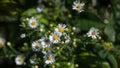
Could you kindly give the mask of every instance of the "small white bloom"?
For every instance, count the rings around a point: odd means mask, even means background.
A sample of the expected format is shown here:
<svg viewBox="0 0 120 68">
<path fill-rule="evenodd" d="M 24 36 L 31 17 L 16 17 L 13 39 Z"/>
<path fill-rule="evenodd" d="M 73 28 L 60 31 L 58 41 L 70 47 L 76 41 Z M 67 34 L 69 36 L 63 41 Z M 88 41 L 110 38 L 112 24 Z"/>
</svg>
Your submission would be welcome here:
<svg viewBox="0 0 120 68">
<path fill-rule="evenodd" d="M 36 64 L 36 63 L 35 59 L 30 59 L 30 63 L 32 64 Z"/>
<path fill-rule="evenodd" d="M 51 64 L 55 62 L 54 56 L 51 54 L 47 54 L 44 56 L 44 60 L 46 64 Z"/>
<path fill-rule="evenodd" d="M 43 54 L 46 54 L 51 52 L 51 50 L 49 49 L 51 49 L 50 45 L 44 45 L 42 51 Z"/>
<path fill-rule="evenodd" d="M 55 31 L 59 33 L 60 37 L 62 35 L 66 27 L 66 25 L 64 24 L 58 24 L 57 28 L 55 28 Z"/>
<path fill-rule="evenodd" d="M 21 38 L 25 38 L 26 36 L 26 34 L 24 33 L 20 35 Z"/>
<path fill-rule="evenodd" d="M 39 5 L 36 9 L 38 13 L 42 12 L 42 9 Z"/>
<path fill-rule="evenodd" d="M 72 8 L 73 6 L 73 10 L 78 10 L 76 11 L 80 12 L 84 11 L 83 8 L 85 4 L 86 3 L 81 3 L 78 1 L 76 1 L 74 2 Z"/>
<path fill-rule="evenodd" d="M 42 46 L 46 45 L 50 45 L 51 43 L 48 37 L 42 37 L 41 40 L 42 40 L 41 43 Z"/>
<path fill-rule="evenodd" d="M 38 25 L 38 20 L 37 22 L 36 18 L 32 18 L 34 17 L 30 18 L 28 22 L 28 26 L 33 29 L 37 27 Z"/>
<path fill-rule="evenodd" d="M 30 63 L 33 64 L 37 64 L 38 61 L 37 56 L 36 54 L 34 55 L 30 58 Z"/>
<path fill-rule="evenodd" d="M 5 39 L 1 37 L 0 38 L 0 48 L 5 45 Z"/>
<path fill-rule="evenodd" d="M 33 51 L 39 51 L 42 47 L 40 42 L 36 41 L 35 40 L 32 44 L 32 47 Z"/>
<path fill-rule="evenodd" d="M 71 38 L 69 37 L 71 36 L 67 35 L 65 37 L 65 43 L 69 43 Z"/>
<path fill-rule="evenodd" d="M 61 40 L 60 39 L 59 33 L 55 32 L 53 33 L 49 36 L 49 40 L 53 43 L 57 43 Z"/>
<path fill-rule="evenodd" d="M 109 23 L 109 20 L 108 19 L 104 19 L 104 23 L 107 24 Z"/>
<path fill-rule="evenodd" d="M 15 59 L 16 66 L 17 65 L 22 65 L 24 62 L 24 57 L 22 55 L 18 55 Z"/>
<path fill-rule="evenodd" d="M 98 35 L 99 34 L 98 29 L 97 29 L 93 27 L 92 27 L 87 34 L 89 36 L 87 37 L 92 37 L 93 39 L 97 39 L 96 38 Z"/>
</svg>

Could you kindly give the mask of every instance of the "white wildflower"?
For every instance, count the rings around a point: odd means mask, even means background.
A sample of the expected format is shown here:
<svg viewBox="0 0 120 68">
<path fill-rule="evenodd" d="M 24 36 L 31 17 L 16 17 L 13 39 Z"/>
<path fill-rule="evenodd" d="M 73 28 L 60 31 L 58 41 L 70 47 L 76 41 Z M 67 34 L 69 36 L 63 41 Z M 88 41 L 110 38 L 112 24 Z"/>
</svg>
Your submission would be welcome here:
<svg viewBox="0 0 120 68">
<path fill-rule="evenodd" d="M 42 47 L 40 42 L 36 41 L 35 40 L 32 44 L 32 47 L 33 51 L 39 51 Z"/>
<path fill-rule="evenodd" d="M 55 62 L 54 56 L 51 54 L 47 54 L 44 56 L 44 60 L 46 64 L 53 64 L 51 63 Z"/>
<path fill-rule="evenodd" d="M 37 22 L 36 18 L 32 18 L 34 17 L 30 18 L 28 22 L 28 26 L 33 29 L 37 27 L 38 25 L 38 20 Z"/>
<path fill-rule="evenodd" d="M 41 41 L 42 46 L 46 45 L 50 45 L 51 43 L 48 37 L 43 37 L 42 36 Z"/>
<path fill-rule="evenodd" d="M 18 55 L 15 59 L 16 66 L 17 65 L 22 65 L 24 62 L 24 57 L 22 55 Z"/>
<path fill-rule="evenodd" d="M 71 36 L 67 35 L 65 37 L 65 43 L 69 43 L 71 38 L 69 37 Z"/>
<path fill-rule="evenodd" d="M 93 27 L 92 27 L 87 34 L 88 37 L 93 37 L 91 38 L 96 39 L 98 35 L 99 34 L 98 29 L 97 29 Z"/>
<path fill-rule="evenodd" d="M 49 40 L 53 43 L 57 43 L 61 40 L 60 39 L 59 33 L 55 32 L 53 33 L 49 36 Z"/>
<path fill-rule="evenodd" d="M 64 24 L 58 24 L 57 28 L 55 28 L 55 31 L 59 33 L 59 37 L 60 36 L 63 34 L 66 27 L 66 25 Z"/>
<path fill-rule="evenodd" d="M 78 1 L 76 1 L 74 2 L 72 8 L 73 6 L 73 10 L 78 10 L 76 11 L 80 12 L 84 11 L 83 8 L 85 4 L 86 3 L 81 3 Z"/>
<path fill-rule="evenodd" d="M 42 51 L 43 54 L 46 54 L 51 52 L 51 48 L 50 45 L 44 45 Z"/>
</svg>

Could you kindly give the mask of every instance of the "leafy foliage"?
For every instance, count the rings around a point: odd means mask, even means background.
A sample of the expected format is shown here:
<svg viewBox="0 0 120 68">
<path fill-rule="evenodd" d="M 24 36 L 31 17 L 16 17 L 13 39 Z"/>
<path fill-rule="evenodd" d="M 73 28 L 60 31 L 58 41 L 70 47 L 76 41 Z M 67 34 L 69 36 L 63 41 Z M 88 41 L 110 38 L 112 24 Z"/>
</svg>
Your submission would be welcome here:
<svg viewBox="0 0 120 68">
<path fill-rule="evenodd" d="M 0 55 L 1 55 L 0 59 L 3 59 L 3 61 L 1 60 L 3 63 L 0 63 L 0 67 L 5 66 L 5 61 L 8 61 L 9 66 L 11 62 L 13 66 L 11 67 L 20 68 L 24 67 L 31 68 L 37 67 L 52 68 L 62 68 L 60 67 L 69 68 L 119 68 L 119 64 L 118 60 L 120 59 L 120 50 L 119 52 L 120 45 L 119 40 L 120 42 L 120 27 L 119 29 L 120 23 L 119 19 L 120 17 L 120 4 L 119 6 L 120 1 L 118 0 L 114 1 L 110 0 L 82 0 L 79 2 L 83 2 L 86 4 L 83 8 L 84 11 L 80 13 L 72 9 L 72 5 L 75 0 L 71 0 L 71 1 L 67 0 L 61 1 L 63 0 L 30 0 L 32 1 L 26 0 L 1 0 L 0 3 L 1 4 L 0 9 L 1 10 L 0 15 L 0 22 L 1 26 L 0 28 L 1 32 L 2 32 L 3 29 L 3 34 L 2 33 L 0 35 L 0 37 L 4 37 L 4 33 L 5 34 L 6 42 L 5 46 L 1 47 L 0 48 Z M 41 52 L 43 51 L 35 52 L 32 49 L 32 42 L 36 40 L 40 39 L 44 36 L 48 38 L 58 25 L 60 22 L 60 24 L 64 24 L 66 25 L 65 30 L 65 34 L 59 38 L 63 40 L 56 44 L 51 44 L 51 50 L 55 58 L 55 62 L 49 65 L 45 64 L 45 61 L 43 57 L 45 55 Z M 90 29 L 92 27 L 98 28 L 99 32 L 99 34 L 96 39 L 94 39 L 90 37 L 88 37 L 87 33 Z M 17 55 L 21 55 L 25 56 L 25 60 L 23 65 L 19 66 L 15 65 L 15 60 L 14 60 Z M 36 19 L 38 23 L 38 27 L 34 28 L 36 29 L 31 29 L 28 24 L 31 18 L 35 18 Z M 66 36 L 70 36 L 70 42 L 66 44 L 65 43 L 65 38 Z M 31 64 L 29 60 L 32 58 L 34 58 L 36 64 Z M 25 38 L 24 35 L 22 39 L 20 36 L 24 33 L 25 33 Z M 9 60 L 4 61 L 4 59 L 9 59 Z"/>
</svg>

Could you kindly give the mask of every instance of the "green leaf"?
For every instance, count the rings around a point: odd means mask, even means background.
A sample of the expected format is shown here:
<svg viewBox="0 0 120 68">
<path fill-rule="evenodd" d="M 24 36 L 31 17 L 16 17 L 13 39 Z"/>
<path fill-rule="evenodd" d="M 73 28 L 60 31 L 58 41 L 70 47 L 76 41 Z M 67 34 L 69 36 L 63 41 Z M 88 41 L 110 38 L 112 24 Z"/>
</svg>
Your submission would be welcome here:
<svg viewBox="0 0 120 68">
<path fill-rule="evenodd" d="M 37 13 L 37 12 L 35 8 L 31 8 L 22 13 L 22 16 L 31 16 L 36 13 Z"/>
<path fill-rule="evenodd" d="M 110 21 L 107 26 L 106 26 L 104 31 L 107 36 L 109 41 L 114 42 L 115 40 L 115 33 L 114 24 L 113 15 L 111 15 L 111 17 Z"/>
<path fill-rule="evenodd" d="M 109 63 L 107 62 L 103 62 L 102 64 L 103 68 L 111 68 Z"/>
<path fill-rule="evenodd" d="M 94 27 L 101 28 L 105 26 L 104 23 L 102 23 L 98 21 L 99 22 L 90 20 L 82 19 L 77 20 L 79 21 L 76 20 L 77 25 L 76 26 L 80 28 L 82 30 L 88 30 L 92 27 Z"/>
<path fill-rule="evenodd" d="M 117 66 L 117 62 L 114 56 L 110 54 L 109 53 L 106 59 L 109 63 L 111 66 L 111 68 L 119 68 Z"/>
<path fill-rule="evenodd" d="M 105 59 L 108 54 L 108 51 L 102 50 L 98 52 L 98 55 L 103 59 Z"/>
</svg>

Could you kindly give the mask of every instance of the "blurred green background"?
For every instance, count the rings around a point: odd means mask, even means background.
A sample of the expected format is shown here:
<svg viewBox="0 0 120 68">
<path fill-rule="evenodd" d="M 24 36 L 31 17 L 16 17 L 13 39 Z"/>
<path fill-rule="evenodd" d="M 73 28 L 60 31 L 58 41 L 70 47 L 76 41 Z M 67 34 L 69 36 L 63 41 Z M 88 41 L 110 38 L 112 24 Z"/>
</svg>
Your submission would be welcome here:
<svg viewBox="0 0 120 68">
<path fill-rule="evenodd" d="M 82 38 L 78 36 L 85 34 L 91 27 L 94 27 L 99 28 L 102 35 L 103 36 L 101 36 L 104 41 L 108 41 L 112 43 L 113 44 L 115 48 L 114 51 L 111 51 L 117 61 L 118 67 L 120 64 L 120 50 L 119 52 L 120 46 L 120 0 L 80 0 L 84 2 L 85 2 L 84 11 L 85 12 L 78 13 L 78 12 L 73 10 L 72 7 L 72 5 L 75 0 L 0 0 L 0 36 L 4 37 L 7 40 L 5 41 L 9 41 L 14 44 L 13 48 L 17 49 L 18 51 L 20 46 L 21 48 L 24 42 L 25 41 L 29 42 L 29 38 L 20 40 L 19 35 L 25 31 L 23 30 L 21 30 L 20 23 L 21 25 L 21 21 L 22 21 L 28 17 L 34 16 L 40 20 L 45 26 L 49 26 L 51 24 L 56 24 L 61 22 L 67 24 L 68 24 L 72 27 L 76 27 L 78 30 L 76 33 L 76 37 L 80 38 Z M 73 59 L 70 59 L 72 58 L 69 58 L 66 60 L 65 61 L 63 56 L 62 59 L 58 59 L 61 61 L 55 63 L 56 68 L 60 68 L 63 66 L 66 68 L 113 68 L 112 66 L 110 67 L 110 66 L 107 60 L 101 59 L 101 57 L 95 55 L 93 52 L 91 54 L 92 49 L 88 48 L 87 50 L 82 49 L 81 46 L 83 44 L 78 43 L 77 45 L 81 45 L 77 47 L 76 47 L 74 52 L 75 56 L 75 60 L 74 63 L 68 61 Z M 30 68 L 30 66 L 16 66 L 14 62 L 14 57 L 10 58 L 5 56 L 8 56 L 6 55 L 4 55 L 3 50 L 5 49 L 1 48 L 0 51 L 0 67 L 9 68 Z M 42 9 L 42 12 L 39 12 L 35 9 L 38 7 Z M 11 54 L 12 53 L 6 50 L 8 55 Z M 9 50 L 10 48 L 6 46 Z M 51 67 L 53 66 L 49 66 L 47 67 Z"/>
</svg>

